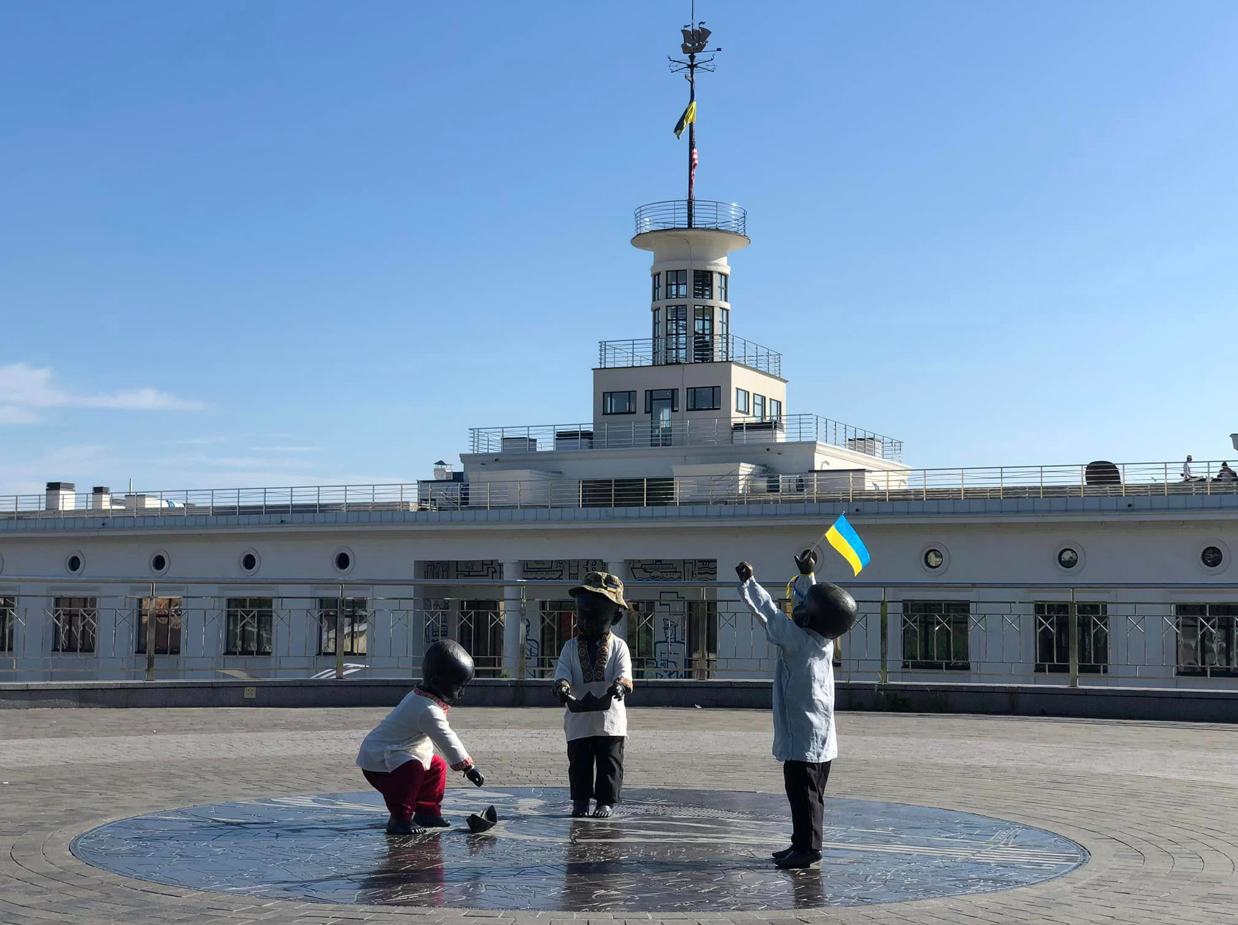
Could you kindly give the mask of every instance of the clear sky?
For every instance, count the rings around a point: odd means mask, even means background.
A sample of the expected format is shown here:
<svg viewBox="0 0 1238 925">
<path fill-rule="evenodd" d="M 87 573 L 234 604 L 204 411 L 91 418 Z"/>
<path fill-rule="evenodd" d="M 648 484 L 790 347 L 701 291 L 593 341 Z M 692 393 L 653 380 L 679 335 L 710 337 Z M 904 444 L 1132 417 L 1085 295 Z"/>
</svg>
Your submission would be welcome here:
<svg viewBox="0 0 1238 925">
<path fill-rule="evenodd" d="M 598 339 L 648 336 L 648 255 L 629 247 L 633 206 L 682 195 L 686 143 L 670 131 L 685 102 L 685 81 L 667 71 L 687 1 L 410 3 L 404 1 L 49 2 L 0 4 L 0 492 L 38 491 L 45 480 L 165 488 L 414 480 L 467 448 L 468 427 L 587 421 Z M 725 50 L 700 85 L 698 195 L 744 204 L 753 245 L 733 258 L 733 333 L 783 351 L 789 413 L 813 412 L 904 439 L 914 467 L 1231 458 L 1238 417 L 1238 5 L 1231 0 L 1094 0 L 757 3 L 699 0 L 698 11 Z"/>
</svg>

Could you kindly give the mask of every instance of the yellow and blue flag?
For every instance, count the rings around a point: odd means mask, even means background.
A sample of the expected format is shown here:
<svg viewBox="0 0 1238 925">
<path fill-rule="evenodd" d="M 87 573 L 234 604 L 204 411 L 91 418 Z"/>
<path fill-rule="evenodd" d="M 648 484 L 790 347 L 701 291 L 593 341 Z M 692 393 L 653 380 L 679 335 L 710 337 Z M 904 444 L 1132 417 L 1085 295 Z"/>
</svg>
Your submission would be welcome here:
<svg viewBox="0 0 1238 925">
<path fill-rule="evenodd" d="M 870 561 L 870 555 L 864 543 L 844 515 L 840 514 L 825 536 L 830 544 L 851 566 L 856 576 Z"/>
<path fill-rule="evenodd" d="M 695 89 L 694 82 L 691 82 L 690 102 L 680 117 L 675 127 L 674 132 L 677 138 L 681 136 L 686 127 L 696 121 L 696 112 Z"/>
</svg>

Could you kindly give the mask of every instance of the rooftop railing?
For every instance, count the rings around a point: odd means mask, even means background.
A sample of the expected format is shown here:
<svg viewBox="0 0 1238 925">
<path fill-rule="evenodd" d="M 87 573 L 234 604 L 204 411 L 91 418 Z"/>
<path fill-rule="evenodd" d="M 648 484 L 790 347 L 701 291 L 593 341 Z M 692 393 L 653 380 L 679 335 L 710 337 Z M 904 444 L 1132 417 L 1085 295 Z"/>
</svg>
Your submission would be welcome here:
<svg viewBox="0 0 1238 925">
<path fill-rule="evenodd" d="M 725 231 L 746 236 L 746 210 L 734 203 L 694 199 L 653 202 L 639 206 L 634 213 L 636 235 L 653 231 L 698 228 Z"/>
<path fill-rule="evenodd" d="M 570 424 L 475 428 L 470 430 L 470 452 L 487 454 L 660 447 L 752 445 L 793 442 L 815 442 L 833 445 L 866 455 L 897 462 L 902 460 L 903 445 L 901 441 L 812 414 L 799 414 L 776 419 L 715 417 L 674 419 L 666 426 L 646 418 Z"/>
<path fill-rule="evenodd" d="M 467 482 L 425 480 L 413 483 L 178 490 L 135 493 L 102 505 L 89 493 L 64 493 L 53 501 L 43 495 L 0 496 L 0 521 L 30 518 L 86 518 L 90 521 L 121 517 L 183 517 L 341 513 L 394 511 L 398 512 L 536 508 L 657 507 L 689 505 L 790 504 L 852 502 L 1053 499 L 1238 495 L 1238 482 L 1216 462 L 1193 462 L 1194 479 L 1183 479 L 1180 463 L 1130 463 L 1097 470 L 1095 464 L 951 469 L 840 470 L 784 475 L 762 473 L 730 476 L 519 480 Z"/>
<path fill-rule="evenodd" d="M 782 378 L 782 353 L 734 335 L 700 335 L 687 333 L 660 338 L 628 339 L 600 341 L 598 368 L 615 368 L 657 366 L 699 363 L 732 362 Z"/>
</svg>

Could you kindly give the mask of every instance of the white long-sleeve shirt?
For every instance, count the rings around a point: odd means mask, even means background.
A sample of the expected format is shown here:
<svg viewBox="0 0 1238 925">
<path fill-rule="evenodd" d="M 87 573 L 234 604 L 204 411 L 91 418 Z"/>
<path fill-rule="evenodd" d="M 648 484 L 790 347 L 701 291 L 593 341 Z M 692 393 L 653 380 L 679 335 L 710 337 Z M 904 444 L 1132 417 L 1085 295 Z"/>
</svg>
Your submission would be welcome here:
<svg viewBox="0 0 1238 925">
<path fill-rule="evenodd" d="M 794 760 L 817 763 L 832 761 L 838 754 L 834 720 L 833 642 L 798 626 L 780 609 L 763 587 L 751 579 L 740 585 L 740 596 L 765 627 L 767 638 L 777 651 L 773 692 L 774 741 L 773 755 L 777 761 Z"/>
<path fill-rule="evenodd" d="M 610 632 L 599 644 L 598 665 L 585 676 L 580 650 L 586 644 L 578 639 L 569 639 L 563 647 L 556 668 L 555 679 L 569 681 L 573 695 L 582 699 L 586 693 L 593 693 L 595 697 L 603 697 L 610 686 L 621 678 L 631 683 L 632 674 L 631 657 L 626 642 Z M 565 709 L 564 726 L 567 741 L 594 736 L 627 736 L 626 707 L 622 700 L 614 700 L 606 711 L 574 713 Z"/>
<path fill-rule="evenodd" d="M 448 723 L 446 715 L 449 707 L 419 688 L 414 688 L 366 737 L 361 746 L 356 763 L 360 768 L 373 772 L 390 772 L 411 760 L 418 760 L 428 769 L 436 746 L 452 770 L 467 770 L 473 765 L 464 747 Z"/>
</svg>

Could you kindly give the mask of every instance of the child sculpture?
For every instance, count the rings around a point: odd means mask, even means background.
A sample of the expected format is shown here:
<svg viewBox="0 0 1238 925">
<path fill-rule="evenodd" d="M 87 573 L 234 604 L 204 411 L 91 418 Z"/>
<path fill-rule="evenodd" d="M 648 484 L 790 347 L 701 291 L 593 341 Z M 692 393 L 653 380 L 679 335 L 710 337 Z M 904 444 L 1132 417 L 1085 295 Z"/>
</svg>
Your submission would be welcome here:
<svg viewBox="0 0 1238 925">
<path fill-rule="evenodd" d="M 767 637 L 777 652 L 773 691 L 774 733 L 773 756 L 783 763 L 785 789 L 791 808 L 793 831 L 791 846 L 772 855 L 778 867 L 793 869 L 814 866 L 822 859 L 824 796 L 831 761 L 838 755 L 833 715 L 834 689 L 832 662 L 834 639 L 849 630 L 856 618 L 856 603 L 846 591 L 828 583 L 815 583 L 808 552 L 795 558 L 801 574 L 796 590 L 801 592 L 790 620 L 754 578 L 751 566 L 743 561 L 737 568 L 741 597 L 765 627 Z"/>
<path fill-rule="evenodd" d="M 595 817 L 610 817 L 621 796 L 626 734 L 626 709 L 623 700 L 632 689 L 631 657 L 626 643 L 610 631 L 628 612 L 621 579 L 606 573 L 592 572 L 570 592 L 576 603 L 577 638 L 566 641 L 557 663 L 553 692 L 566 707 L 564 721 L 569 763 L 569 778 L 573 817 L 589 816 L 590 799 L 596 799 Z"/>
<path fill-rule="evenodd" d="M 363 741 L 357 761 L 367 781 L 382 794 L 390 815 L 385 831 L 393 835 L 423 834 L 430 827 L 449 827 L 440 810 L 446 784 L 447 761 L 432 752 L 436 746 L 451 763 L 452 770 L 461 771 L 477 787 L 483 786 L 484 778 L 451 728 L 446 716 L 451 704 L 458 702 L 474 674 L 474 662 L 466 650 L 453 640 L 441 640 L 428 647 L 422 663 L 422 680 Z"/>
</svg>

